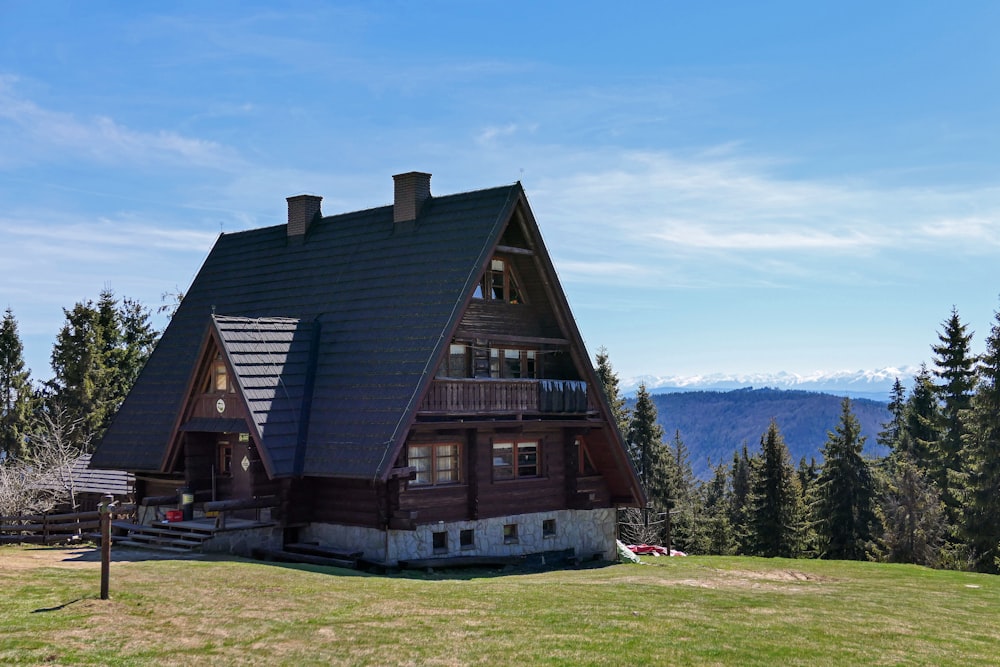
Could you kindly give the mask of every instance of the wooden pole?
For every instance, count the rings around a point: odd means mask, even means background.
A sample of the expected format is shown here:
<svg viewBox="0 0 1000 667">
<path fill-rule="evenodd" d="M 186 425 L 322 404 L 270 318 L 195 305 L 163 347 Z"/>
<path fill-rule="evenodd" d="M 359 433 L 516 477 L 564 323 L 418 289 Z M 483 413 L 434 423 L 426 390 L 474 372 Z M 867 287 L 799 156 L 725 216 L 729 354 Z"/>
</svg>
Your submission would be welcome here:
<svg viewBox="0 0 1000 667">
<path fill-rule="evenodd" d="M 110 567 L 111 545 L 111 507 L 113 503 L 113 496 L 105 494 L 99 506 L 100 515 L 101 549 L 101 587 L 100 598 L 103 600 L 109 600 L 109 583 Z"/>
</svg>

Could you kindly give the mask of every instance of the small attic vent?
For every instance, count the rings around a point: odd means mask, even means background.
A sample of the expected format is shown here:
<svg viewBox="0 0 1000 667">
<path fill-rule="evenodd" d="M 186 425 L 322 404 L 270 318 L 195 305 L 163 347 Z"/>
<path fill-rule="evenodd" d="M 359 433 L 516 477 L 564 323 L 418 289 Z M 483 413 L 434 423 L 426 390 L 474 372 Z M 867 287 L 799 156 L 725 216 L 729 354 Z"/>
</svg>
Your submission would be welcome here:
<svg viewBox="0 0 1000 667">
<path fill-rule="evenodd" d="M 287 236 L 292 237 L 303 237 L 307 232 L 311 223 L 316 217 L 321 216 L 321 196 L 304 194 L 286 198 L 288 205 Z"/>
<path fill-rule="evenodd" d="M 394 194 L 393 219 L 395 223 L 411 221 L 416 219 L 422 205 L 430 196 L 430 184 L 431 174 L 420 172 L 409 172 L 393 176 L 394 182 Z"/>
</svg>

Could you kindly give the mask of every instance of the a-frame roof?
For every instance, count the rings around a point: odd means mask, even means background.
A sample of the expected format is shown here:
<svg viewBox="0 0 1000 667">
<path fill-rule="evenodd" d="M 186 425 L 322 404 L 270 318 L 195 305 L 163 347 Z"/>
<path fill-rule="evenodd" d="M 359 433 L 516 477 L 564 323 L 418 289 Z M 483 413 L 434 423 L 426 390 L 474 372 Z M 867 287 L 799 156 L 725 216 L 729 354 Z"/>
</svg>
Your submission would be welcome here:
<svg viewBox="0 0 1000 667">
<path fill-rule="evenodd" d="M 167 444 L 177 424 L 208 325 L 214 320 L 231 365 L 237 373 L 275 476 L 302 475 L 378 478 L 389 469 L 393 447 L 402 437 L 464 303 L 516 208 L 527 205 L 520 183 L 509 186 L 427 199 L 415 221 L 394 224 L 392 206 L 322 218 L 313 222 L 303 240 L 288 237 L 286 224 L 220 236 L 147 364 L 94 455 L 92 466 L 159 472 L 164 466 Z M 315 357 L 315 377 L 308 381 L 301 370 L 276 371 L 270 362 L 285 354 L 289 363 L 305 354 Z M 292 392 L 313 392 L 308 411 L 297 412 Z M 275 376 L 288 381 L 288 396 L 281 394 Z M 253 346 L 263 340 L 267 354 L 256 358 Z M 257 414 L 269 405 L 280 408 L 274 417 Z M 307 423 L 303 442 L 291 431 Z"/>
</svg>

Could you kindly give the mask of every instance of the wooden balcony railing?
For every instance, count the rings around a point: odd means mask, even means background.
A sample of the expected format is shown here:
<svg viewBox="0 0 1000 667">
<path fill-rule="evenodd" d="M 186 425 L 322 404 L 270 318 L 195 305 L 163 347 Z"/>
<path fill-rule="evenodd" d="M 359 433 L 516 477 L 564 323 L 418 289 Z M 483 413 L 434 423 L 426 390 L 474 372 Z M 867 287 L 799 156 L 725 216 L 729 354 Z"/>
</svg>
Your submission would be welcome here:
<svg viewBox="0 0 1000 667">
<path fill-rule="evenodd" d="M 420 408 L 421 413 L 466 415 L 477 414 L 582 414 L 590 410 L 586 383 L 581 381 L 524 379 L 518 380 L 476 379 L 437 379 L 433 383 Z"/>
</svg>

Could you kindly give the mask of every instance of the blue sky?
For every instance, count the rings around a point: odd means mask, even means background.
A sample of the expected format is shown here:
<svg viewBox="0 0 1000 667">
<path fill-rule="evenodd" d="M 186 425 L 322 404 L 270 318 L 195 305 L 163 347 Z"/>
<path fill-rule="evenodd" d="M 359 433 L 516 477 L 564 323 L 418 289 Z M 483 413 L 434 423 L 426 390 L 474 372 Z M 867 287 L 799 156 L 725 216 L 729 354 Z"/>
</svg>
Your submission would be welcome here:
<svg viewBox="0 0 1000 667">
<path fill-rule="evenodd" d="M 401 2 L 329 3 L 296 2 L 50 3 L 0 1 L 0 306 L 13 308 L 35 379 L 49 378 L 48 356 L 66 306 L 96 297 L 105 286 L 156 307 L 162 293 L 186 289 L 218 234 L 284 222 L 287 195 L 320 193 L 327 215 L 390 203 L 393 174 L 413 170 L 432 172 L 432 193 L 445 194 L 522 180 L 591 353 L 604 345 L 621 376 L 837 371 L 912 366 L 931 359 L 930 345 L 954 304 L 982 343 L 1000 301 L 1000 42 L 1000 4 L 989 2 L 775 2 L 657 3 Z"/>
</svg>

